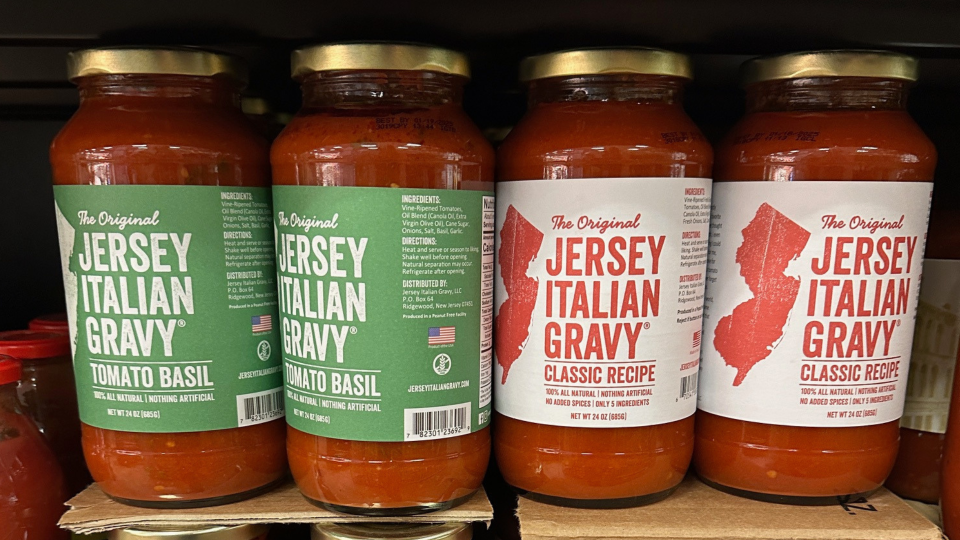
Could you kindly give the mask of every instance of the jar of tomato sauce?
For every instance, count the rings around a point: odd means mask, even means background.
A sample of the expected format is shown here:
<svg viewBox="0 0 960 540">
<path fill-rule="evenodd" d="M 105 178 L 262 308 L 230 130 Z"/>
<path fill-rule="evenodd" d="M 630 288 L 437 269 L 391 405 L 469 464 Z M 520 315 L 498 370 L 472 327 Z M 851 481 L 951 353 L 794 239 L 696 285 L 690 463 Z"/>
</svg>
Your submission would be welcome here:
<svg viewBox="0 0 960 540">
<path fill-rule="evenodd" d="M 248 524 L 246 525 L 224 526 L 207 526 L 201 525 L 189 527 L 177 527 L 167 526 L 145 527 L 112 530 L 107 535 L 108 540 L 267 540 L 270 529 L 268 525 L 262 524 Z"/>
<path fill-rule="evenodd" d="M 64 503 L 67 498 L 60 466 L 35 424 L 21 407 L 17 394 L 17 384 L 21 376 L 21 361 L 8 356 L 0 355 L 0 472 L 0 516 L 5 538 L 37 540 L 67 540 L 70 534 L 56 526 L 64 510 Z"/>
<path fill-rule="evenodd" d="M 85 464 L 81 444 L 81 433 L 69 339 L 67 334 L 63 334 L 26 330 L 0 332 L 0 354 L 20 359 L 22 366 L 22 374 L 17 391 L 22 405 L 35 422 L 56 456 L 65 474 L 68 491 L 75 494 L 82 490 L 91 480 Z"/>
<path fill-rule="evenodd" d="M 311 525 L 311 540 L 471 540 L 473 536 L 472 526 L 468 523 L 436 523 L 432 524 L 406 523 L 379 524 L 375 523 L 323 523 Z"/>
<path fill-rule="evenodd" d="M 289 407 L 288 454 L 294 479 L 309 501 L 339 511 L 368 514 L 403 514 L 445 509 L 468 499 L 480 486 L 489 458 L 493 235 L 493 150 L 461 108 L 462 91 L 470 73 L 465 56 L 448 50 L 416 45 L 354 43 L 309 47 L 293 53 L 293 76 L 302 83 L 303 107 L 272 145 L 272 156 L 284 373 Z"/>
<path fill-rule="evenodd" d="M 923 271 L 904 415 L 900 424 L 900 448 L 894 468 L 885 484 L 888 489 L 905 498 L 936 504 L 939 500 L 943 447 L 953 385 L 952 377 L 955 370 L 960 341 L 960 233 L 955 226 L 960 213 L 954 210 L 936 209 L 932 212 Z"/>
<path fill-rule="evenodd" d="M 755 59 L 743 66 L 748 112 L 718 147 L 705 315 L 695 462 L 699 474 L 706 482 L 741 495 L 782 502 L 826 504 L 841 496 L 871 492 L 882 484 L 893 467 L 899 444 L 899 422 L 903 409 L 936 154 L 935 148 L 904 109 L 909 85 L 918 76 L 915 58 L 883 51 L 821 51 Z"/>
<path fill-rule="evenodd" d="M 960 538 L 960 398 L 960 373 L 954 376 L 953 395 L 951 400 L 949 420 L 944 443 L 942 476 L 940 483 L 941 490 L 940 505 L 944 532 L 948 538 Z"/>
<path fill-rule="evenodd" d="M 66 313 L 56 313 L 38 316 L 29 321 L 28 328 L 31 330 L 66 334 L 69 333 L 69 328 Z"/>
<path fill-rule="evenodd" d="M 712 160 L 712 149 L 682 108 L 683 87 L 692 74 L 688 58 L 672 52 L 638 48 L 565 51 L 529 58 L 521 65 L 521 79 L 529 84 L 529 110 L 498 149 L 496 333 L 496 419 L 494 444 L 498 465 L 506 481 L 534 498 L 562 505 L 593 507 L 633 506 L 666 497 L 682 480 L 691 461 L 700 338 L 700 307 L 704 290 Z"/>
<path fill-rule="evenodd" d="M 81 107 L 53 141 L 51 156 L 65 287 L 86 461 L 94 478 L 108 495 L 121 501 L 144 506 L 197 506 L 223 503 L 251 496 L 279 481 L 286 474 L 285 441 L 276 300 L 267 144 L 239 110 L 239 92 L 246 77 L 241 63 L 233 57 L 191 48 L 109 48 L 74 52 L 69 57 L 70 78 L 80 87 Z"/>
</svg>

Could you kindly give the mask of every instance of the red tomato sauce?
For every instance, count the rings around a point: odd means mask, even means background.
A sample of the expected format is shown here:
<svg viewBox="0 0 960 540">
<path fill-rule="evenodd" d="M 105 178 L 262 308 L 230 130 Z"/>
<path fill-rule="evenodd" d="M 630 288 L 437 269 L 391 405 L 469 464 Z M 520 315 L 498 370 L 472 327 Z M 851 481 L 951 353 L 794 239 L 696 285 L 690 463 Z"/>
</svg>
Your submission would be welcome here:
<svg viewBox="0 0 960 540">
<path fill-rule="evenodd" d="M 20 408 L 16 393 L 16 384 L 20 371 L 19 361 L 6 356 L 0 356 L 0 472 L 0 494 L 0 518 L 5 538 L 20 538 L 32 540 L 67 540 L 70 536 L 67 531 L 59 529 L 56 525 L 65 508 L 63 504 L 67 497 L 59 464 L 32 420 Z"/>
<path fill-rule="evenodd" d="M 748 87 L 748 113 L 717 148 L 716 181 L 830 181 L 932 181 L 936 160 L 935 148 L 904 109 L 905 83 L 861 78 L 821 80 L 822 94 L 806 103 L 790 101 L 815 79 L 758 83 Z M 698 473 L 710 482 L 748 493 L 798 497 L 814 497 L 869 492 L 881 486 L 892 468 L 900 445 L 898 421 L 869 426 L 833 428 L 772 425 L 727 418 L 698 411 L 695 462 Z M 759 134 L 794 133 L 789 137 L 755 137 Z M 798 132 L 816 134 L 810 140 L 798 140 Z M 863 147 L 876 147 L 876 152 L 863 152 Z M 864 104 L 879 100 L 877 108 Z"/>
<path fill-rule="evenodd" d="M 396 187 L 415 188 L 492 190 L 493 152 L 479 130 L 465 114 L 459 104 L 463 81 L 456 77 L 429 72 L 405 71 L 359 72 L 338 71 L 312 75 L 303 80 L 304 106 L 274 142 L 271 154 L 274 185 Z M 466 498 L 480 487 L 490 455 L 489 427 L 467 435 L 428 441 L 400 442 L 351 441 L 314 435 L 288 428 L 288 456 L 293 477 L 306 498 L 347 511 L 358 509 L 398 509 L 428 506 Z M 363 97 L 363 88 L 377 88 L 393 98 L 378 100 Z M 447 125 L 446 129 L 423 129 L 419 125 Z"/>
<path fill-rule="evenodd" d="M 565 83 L 561 76 L 532 82 L 530 109 L 498 149 L 498 182 L 544 179 L 636 177 L 711 177 L 713 150 L 684 111 L 680 101 L 683 79 L 673 77 L 642 75 L 622 75 L 606 79 L 602 76 L 569 78 L 604 99 L 578 101 L 559 99 Z M 578 505 L 591 500 L 614 499 L 632 500 L 669 491 L 681 482 L 688 468 L 693 450 L 694 416 L 659 425 L 618 428 L 582 428 L 539 424 L 516 419 L 498 413 L 495 417 L 495 450 L 497 462 L 505 480 L 516 488 Z M 635 98 L 609 99 L 615 89 L 651 94 Z M 510 339 L 501 327 L 497 340 Z M 684 134 L 681 138 L 668 142 L 669 134 Z M 518 255 L 517 260 L 530 260 Z"/>
<path fill-rule="evenodd" d="M 213 185 L 269 187 L 268 143 L 255 132 L 238 107 L 238 89 L 233 82 L 218 78 L 171 75 L 108 75 L 80 78 L 81 107 L 54 140 L 50 154 L 55 184 L 168 185 Z M 82 432 L 86 462 L 94 479 L 111 497 L 144 505 L 196 501 L 217 501 L 262 488 L 282 478 L 286 471 L 284 419 L 278 419 L 253 426 L 205 432 L 181 433 L 140 433 L 103 429 L 84 424 Z"/>
<path fill-rule="evenodd" d="M 894 468 L 885 484 L 891 491 L 905 498 L 936 504 L 940 496 L 942 460 L 945 438 L 945 434 L 923 431 L 901 427 L 900 434 L 901 439 L 899 452 Z M 939 211 L 935 209 L 931 216 L 930 230 L 927 241 L 926 258 L 960 260 L 960 232 L 955 225 L 960 216 L 957 212 L 945 210 Z"/>
</svg>

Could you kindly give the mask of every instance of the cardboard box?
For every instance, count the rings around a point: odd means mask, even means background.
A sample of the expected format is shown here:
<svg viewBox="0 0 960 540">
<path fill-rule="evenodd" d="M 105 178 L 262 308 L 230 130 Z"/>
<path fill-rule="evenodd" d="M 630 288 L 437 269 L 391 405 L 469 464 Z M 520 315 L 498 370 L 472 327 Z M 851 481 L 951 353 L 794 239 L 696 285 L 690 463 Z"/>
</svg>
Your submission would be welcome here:
<svg viewBox="0 0 960 540">
<path fill-rule="evenodd" d="M 177 526 L 201 523 L 217 525 L 233 525 L 249 523 L 315 523 L 330 522 L 341 523 L 374 522 L 380 523 L 395 522 L 416 523 L 461 522 L 467 523 L 484 522 L 489 525 L 493 518 L 493 510 L 485 493 L 482 489 L 464 504 L 450 510 L 406 517 L 364 517 L 327 511 L 308 502 L 292 482 L 275 490 L 255 498 L 232 504 L 205 508 L 161 510 L 128 506 L 111 500 L 94 484 L 66 503 L 70 508 L 59 521 L 60 527 L 82 534 L 95 533 L 120 528 L 149 525 L 168 525 Z"/>
<path fill-rule="evenodd" d="M 634 509 L 584 510 L 556 507 L 520 498 L 518 511 L 522 540 L 831 540 L 941 540 L 942 535 L 939 528 L 889 491 L 882 489 L 868 498 L 848 501 L 829 506 L 791 506 L 749 500 L 717 491 L 689 477 L 672 496 L 660 503 Z"/>
</svg>

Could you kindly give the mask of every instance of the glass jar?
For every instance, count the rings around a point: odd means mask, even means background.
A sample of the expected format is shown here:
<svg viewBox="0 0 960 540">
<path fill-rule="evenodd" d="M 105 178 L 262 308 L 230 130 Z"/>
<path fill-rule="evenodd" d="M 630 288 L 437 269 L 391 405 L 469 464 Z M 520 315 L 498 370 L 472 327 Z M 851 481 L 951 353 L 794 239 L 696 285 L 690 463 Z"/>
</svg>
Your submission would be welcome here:
<svg viewBox="0 0 960 540">
<path fill-rule="evenodd" d="M 238 500 L 267 489 L 286 475 L 285 445 L 278 333 L 272 322 L 276 316 L 276 289 L 272 241 L 267 142 L 254 130 L 238 106 L 246 71 L 234 57 L 192 49 L 164 48 L 109 48 L 75 52 L 68 58 L 70 77 L 80 88 L 81 107 L 52 142 L 51 155 L 69 320 L 76 345 L 74 362 L 86 461 L 94 478 L 109 496 L 127 503 L 146 506 L 200 506 Z"/>
<path fill-rule="evenodd" d="M 942 476 L 940 483 L 941 488 L 940 505 L 943 529 L 947 538 L 955 538 L 960 537 L 960 398 L 960 373 L 955 373 L 948 425 L 944 444 Z"/>
<path fill-rule="evenodd" d="M 884 482 L 897 456 L 923 250 L 936 157 L 935 148 L 905 110 L 908 86 L 917 77 L 917 61 L 911 57 L 879 51 L 824 51 L 755 59 L 743 68 L 748 112 L 718 147 L 708 282 L 694 466 L 706 482 L 738 494 L 781 502 L 834 504 L 837 497 L 871 492 Z"/>
<path fill-rule="evenodd" d="M 370 514 L 399 514 L 438 510 L 465 501 L 479 488 L 489 459 L 489 385 L 491 284 L 480 271 L 492 265 L 492 236 L 485 227 L 492 222 L 493 150 L 461 108 L 462 91 L 469 74 L 465 56 L 448 50 L 412 45 L 374 44 L 337 44 L 305 48 L 293 54 L 293 76 L 301 81 L 304 106 L 275 141 L 272 153 L 284 358 L 289 407 L 288 454 L 294 479 L 308 500 L 339 511 Z"/>
<path fill-rule="evenodd" d="M 70 534 L 56 526 L 64 510 L 64 503 L 67 497 L 59 464 L 34 423 L 18 403 L 17 384 L 21 376 L 21 362 L 9 356 L 0 355 L 0 468 L 3 472 L 0 476 L 0 521 L 3 525 L 4 538 L 38 540 L 67 540 Z"/>
<path fill-rule="evenodd" d="M 435 523 L 431 524 L 409 523 L 379 524 L 375 523 L 353 524 L 322 523 L 311 525 L 311 540 L 471 540 L 473 536 L 472 527 L 467 523 Z"/>
<path fill-rule="evenodd" d="M 497 411 L 494 444 L 498 464 L 506 481 L 536 499 L 569 506 L 612 507 L 644 504 L 665 497 L 684 479 L 692 454 L 701 305 L 703 297 L 713 150 L 683 109 L 681 92 L 692 73 L 688 58 L 672 52 L 640 48 L 566 51 L 525 59 L 520 76 L 529 83 L 529 110 L 498 149 L 498 237 L 495 394 Z"/>
<path fill-rule="evenodd" d="M 943 448 L 948 419 L 953 380 L 960 343 L 960 234 L 955 226 L 960 215 L 956 210 L 936 209 L 932 212 L 925 256 L 905 409 L 900 425 L 900 448 L 894 468 L 884 485 L 899 496 L 932 504 L 939 502 Z"/>
<path fill-rule="evenodd" d="M 22 364 L 22 375 L 17 389 L 21 404 L 32 418 L 54 452 L 65 474 L 68 492 L 74 494 L 79 492 L 90 483 L 90 475 L 85 466 L 81 444 L 81 434 L 68 335 L 27 330 L 0 332 L 0 355 L 7 355 L 19 359 Z"/>
<path fill-rule="evenodd" d="M 246 524 L 248 525 L 224 526 L 216 526 L 200 525 L 188 527 L 159 526 L 122 529 L 111 530 L 107 535 L 108 540 L 267 540 L 270 527 L 264 524 Z"/>
<path fill-rule="evenodd" d="M 29 321 L 28 328 L 36 331 L 57 333 L 66 334 L 70 333 L 66 313 L 56 313 L 54 314 L 48 314 L 39 316 Z"/>
</svg>

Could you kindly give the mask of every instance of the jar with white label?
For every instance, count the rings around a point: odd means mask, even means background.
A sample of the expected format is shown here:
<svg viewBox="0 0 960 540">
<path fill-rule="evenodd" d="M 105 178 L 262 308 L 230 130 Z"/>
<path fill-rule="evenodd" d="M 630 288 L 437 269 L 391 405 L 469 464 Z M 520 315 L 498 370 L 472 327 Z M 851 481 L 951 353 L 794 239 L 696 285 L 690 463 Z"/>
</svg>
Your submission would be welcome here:
<svg viewBox="0 0 960 540">
<path fill-rule="evenodd" d="M 719 146 L 710 238 L 695 465 L 706 482 L 741 495 L 781 502 L 828 503 L 840 496 L 868 493 L 880 486 L 892 469 L 899 445 L 899 420 L 903 412 L 936 155 L 934 147 L 905 110 L 908 86 L 918 77 L 915 58 L 883 51 L 821 51 L 755 59 L 743 66 L 748 112 Z"/>
<path fill-rule="evenodd" d="M 712 149 L 682 108 L 682 91 L 692 72 L 688 57 L 667 51 L 638 48 L 566 51 L 529 58 L 521 65 L 521 78 L 529 84 L 529 110 L 498 150 L 496 300 L 495 453 L 505 480 L 531 498 L 568 506 L 619 507 L 648 503 L 668 495 L 682 480 L 691 460 L 711 189 Z"/>
<path fill-rule="evenodd" d="M 939 209 L 932 212 L 924 264 L 904 414 L 900 423 L 901 442 L 896 464 L 884 486 L 901 497 L 936 504 L 940 498 L 942 457 L 958 351 L 960 347 L 960 237 L 955 226 L 960 215 L 956 210 Z"/>
</svg>

